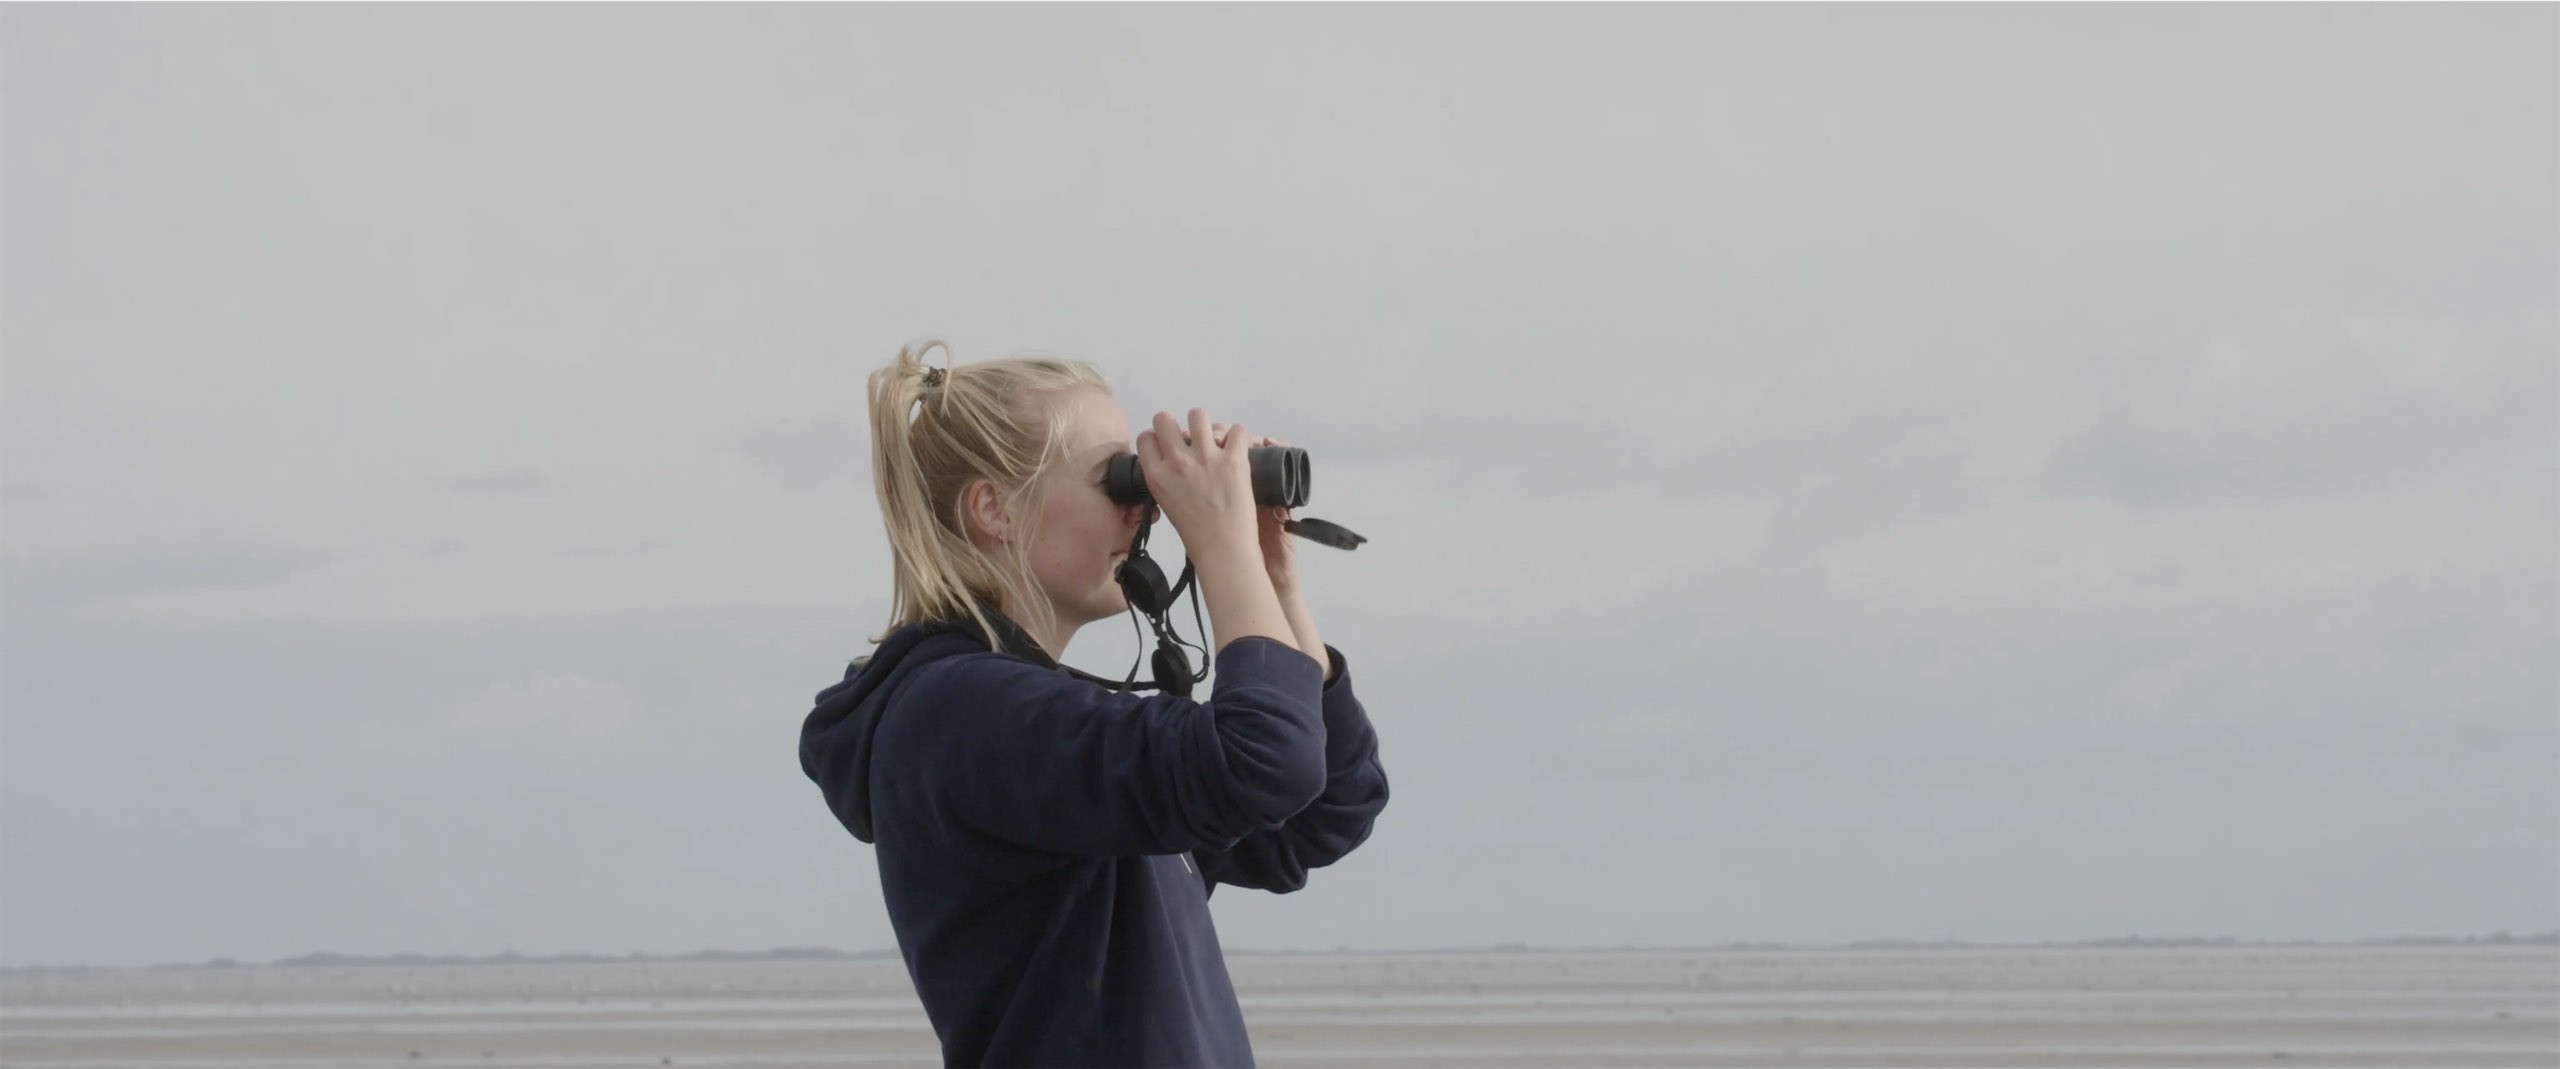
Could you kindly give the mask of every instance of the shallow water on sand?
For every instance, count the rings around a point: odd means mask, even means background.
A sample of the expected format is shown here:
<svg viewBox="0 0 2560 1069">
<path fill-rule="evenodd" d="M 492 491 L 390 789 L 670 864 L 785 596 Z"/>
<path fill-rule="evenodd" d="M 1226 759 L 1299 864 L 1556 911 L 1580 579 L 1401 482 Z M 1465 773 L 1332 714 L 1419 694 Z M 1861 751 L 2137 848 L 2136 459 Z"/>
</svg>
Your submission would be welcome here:
<svg viewBox="0 0 2560 1069">
<path fill-rule="evenodd" d="M 1331 955 L 1236 955 L 1229 961 L 1262 1066 L 1985 1066 L 2560 1066 L 2560 948 L 2534 947 L 2120 949 Z M 895 958 L 821 963 L 267 967 L 14 971 L 0 975 L 0 1064 L 33 1067 L 467 1066 L 516 1067 L 939 1065 L 938 1046 Z"/>
</svg>

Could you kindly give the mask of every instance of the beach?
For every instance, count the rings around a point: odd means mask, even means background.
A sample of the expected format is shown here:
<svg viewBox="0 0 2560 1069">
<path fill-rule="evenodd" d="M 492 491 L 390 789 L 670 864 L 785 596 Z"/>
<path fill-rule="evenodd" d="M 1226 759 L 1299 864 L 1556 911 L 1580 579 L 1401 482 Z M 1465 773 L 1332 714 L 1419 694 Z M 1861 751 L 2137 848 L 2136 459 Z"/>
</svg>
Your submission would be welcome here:
<svg viewBox="0 0 2560 1069">
<path fill-rule="evenodd" d="M 2560 1066 L 2560 947 L 2483 945 L 2410 947 L 1721 950 L 1598 953 L 1232 954 L 1229 960 L 1260 1065 L 1272 1067 L 1657 1066 L 1955 1067 L 2344 1066 Z M 465 965 L 361 965 L 9 970 L 0 980 L 0 1063 L 28 1067 L 472 1066 L 485 1067 L 758 1066 L 939 1066 L 938 1047 L 898 959 L 822 961 Z"/>
</svg>

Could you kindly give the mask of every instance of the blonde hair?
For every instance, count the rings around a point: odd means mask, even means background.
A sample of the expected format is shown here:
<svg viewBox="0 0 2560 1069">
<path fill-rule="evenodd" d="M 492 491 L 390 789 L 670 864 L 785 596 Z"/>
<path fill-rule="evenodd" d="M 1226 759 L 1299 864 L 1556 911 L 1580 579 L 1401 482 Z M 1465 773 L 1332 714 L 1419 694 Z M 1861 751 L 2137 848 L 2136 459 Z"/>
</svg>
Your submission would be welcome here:
<svg viewBox="0 0 2560 1069">
<path fill-rule="evenodd" d="M 933 369 L 923 359 L 939 347 L 948 361 L 951 349 L 940 340 L 928 339 L 904 346 L 894 361 L 870 374 L 868 382 L 874 486 L 894 558 L 894 593 L 889 626 L 873 643 L 903 627 L 927 621 L 973 622 L 994 649 L 1001 644 L 990 618 L 1006 593 L 1021 610 L 1036 613 L 1044 634 L 1055 612 L 1031 575 L 1031 548 L 1040 536 L 1035 498 L 1042 478 L 1063 455 L 1059 395 L 1078 386 L 1111 391 L 1100 370 L 1084 362 L 1029 356 Z M 970 539 L 963 491 L 980 478 L 991 482 L 1021 525 L 1000 561 Z"/>
</svg>

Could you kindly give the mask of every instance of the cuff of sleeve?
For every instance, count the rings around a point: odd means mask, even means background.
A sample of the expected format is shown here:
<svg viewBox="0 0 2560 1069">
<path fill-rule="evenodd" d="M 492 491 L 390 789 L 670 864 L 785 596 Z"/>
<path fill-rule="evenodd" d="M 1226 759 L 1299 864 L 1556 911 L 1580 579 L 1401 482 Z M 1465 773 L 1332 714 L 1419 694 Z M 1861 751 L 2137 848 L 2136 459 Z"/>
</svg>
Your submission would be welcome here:
<svg viewBox="0 0 2560 1069">
<path fill-rule="evenodd" d="M 1347 690 L 1349 675 L 1347 660 L 1338 649 L 1327 643 L 1326 648 L 1329 662 L 1325 669 L 1326 678 L 1322 689 L 1328 697 L 1338 690 Z"/>
<path fill-rule="evenodd" d="M 1301 693 L 1321 693 L 1324 689 L 1323 670 L 1314 659 L 1288 644 L 1262 636 L 1247 636 L 1227 644 L 1218 651 L 1214 664 L 1215 689 L 1223 690 L 1232 685 L 1262 683 Z"/>
<path fill-rule="evenodd" d="M 1322 715 L 1327 731 L 1327 766 L 1330 772 L 1349 768 L 1374 748 L 1374 735 L 1361 702 L 1353 692 L 1347 660 L 1338 649 L 1328 646 L 1328 653 L 1335 671 L 1335 677 L 1321 688 Z"/>
</svg>

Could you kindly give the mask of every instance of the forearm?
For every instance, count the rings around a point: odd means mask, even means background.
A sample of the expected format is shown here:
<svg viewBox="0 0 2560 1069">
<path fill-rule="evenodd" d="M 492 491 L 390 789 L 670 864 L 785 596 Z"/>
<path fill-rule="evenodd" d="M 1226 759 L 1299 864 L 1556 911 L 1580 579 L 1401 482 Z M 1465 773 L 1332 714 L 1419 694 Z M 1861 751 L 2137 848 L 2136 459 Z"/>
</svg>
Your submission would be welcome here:
<svg viewBox="0 0 2560 1069">
<path fill-rule="evenodd" d="M 1319 632 L 1301 587 L 1294 583 L 1286 583 L 1274 587 L 1287 622 L 1294 637 L 1294 644 L 1323 666 L 1325 682 L 1331 683 L 1335 675 L 1333 663 Z"/>
<path fill-rule="evenodd" d="M 1261 569 L 1258 549 L 1249 542 L 1240 547 L 1217 544 L 1205 545 L 1189 557 L 1202 595 L 1207 604 L 1213 636 L 1213 651 L 1243 637 L 1260 636 L 1301 648 L 1289 617 Z"/>
</svg>

